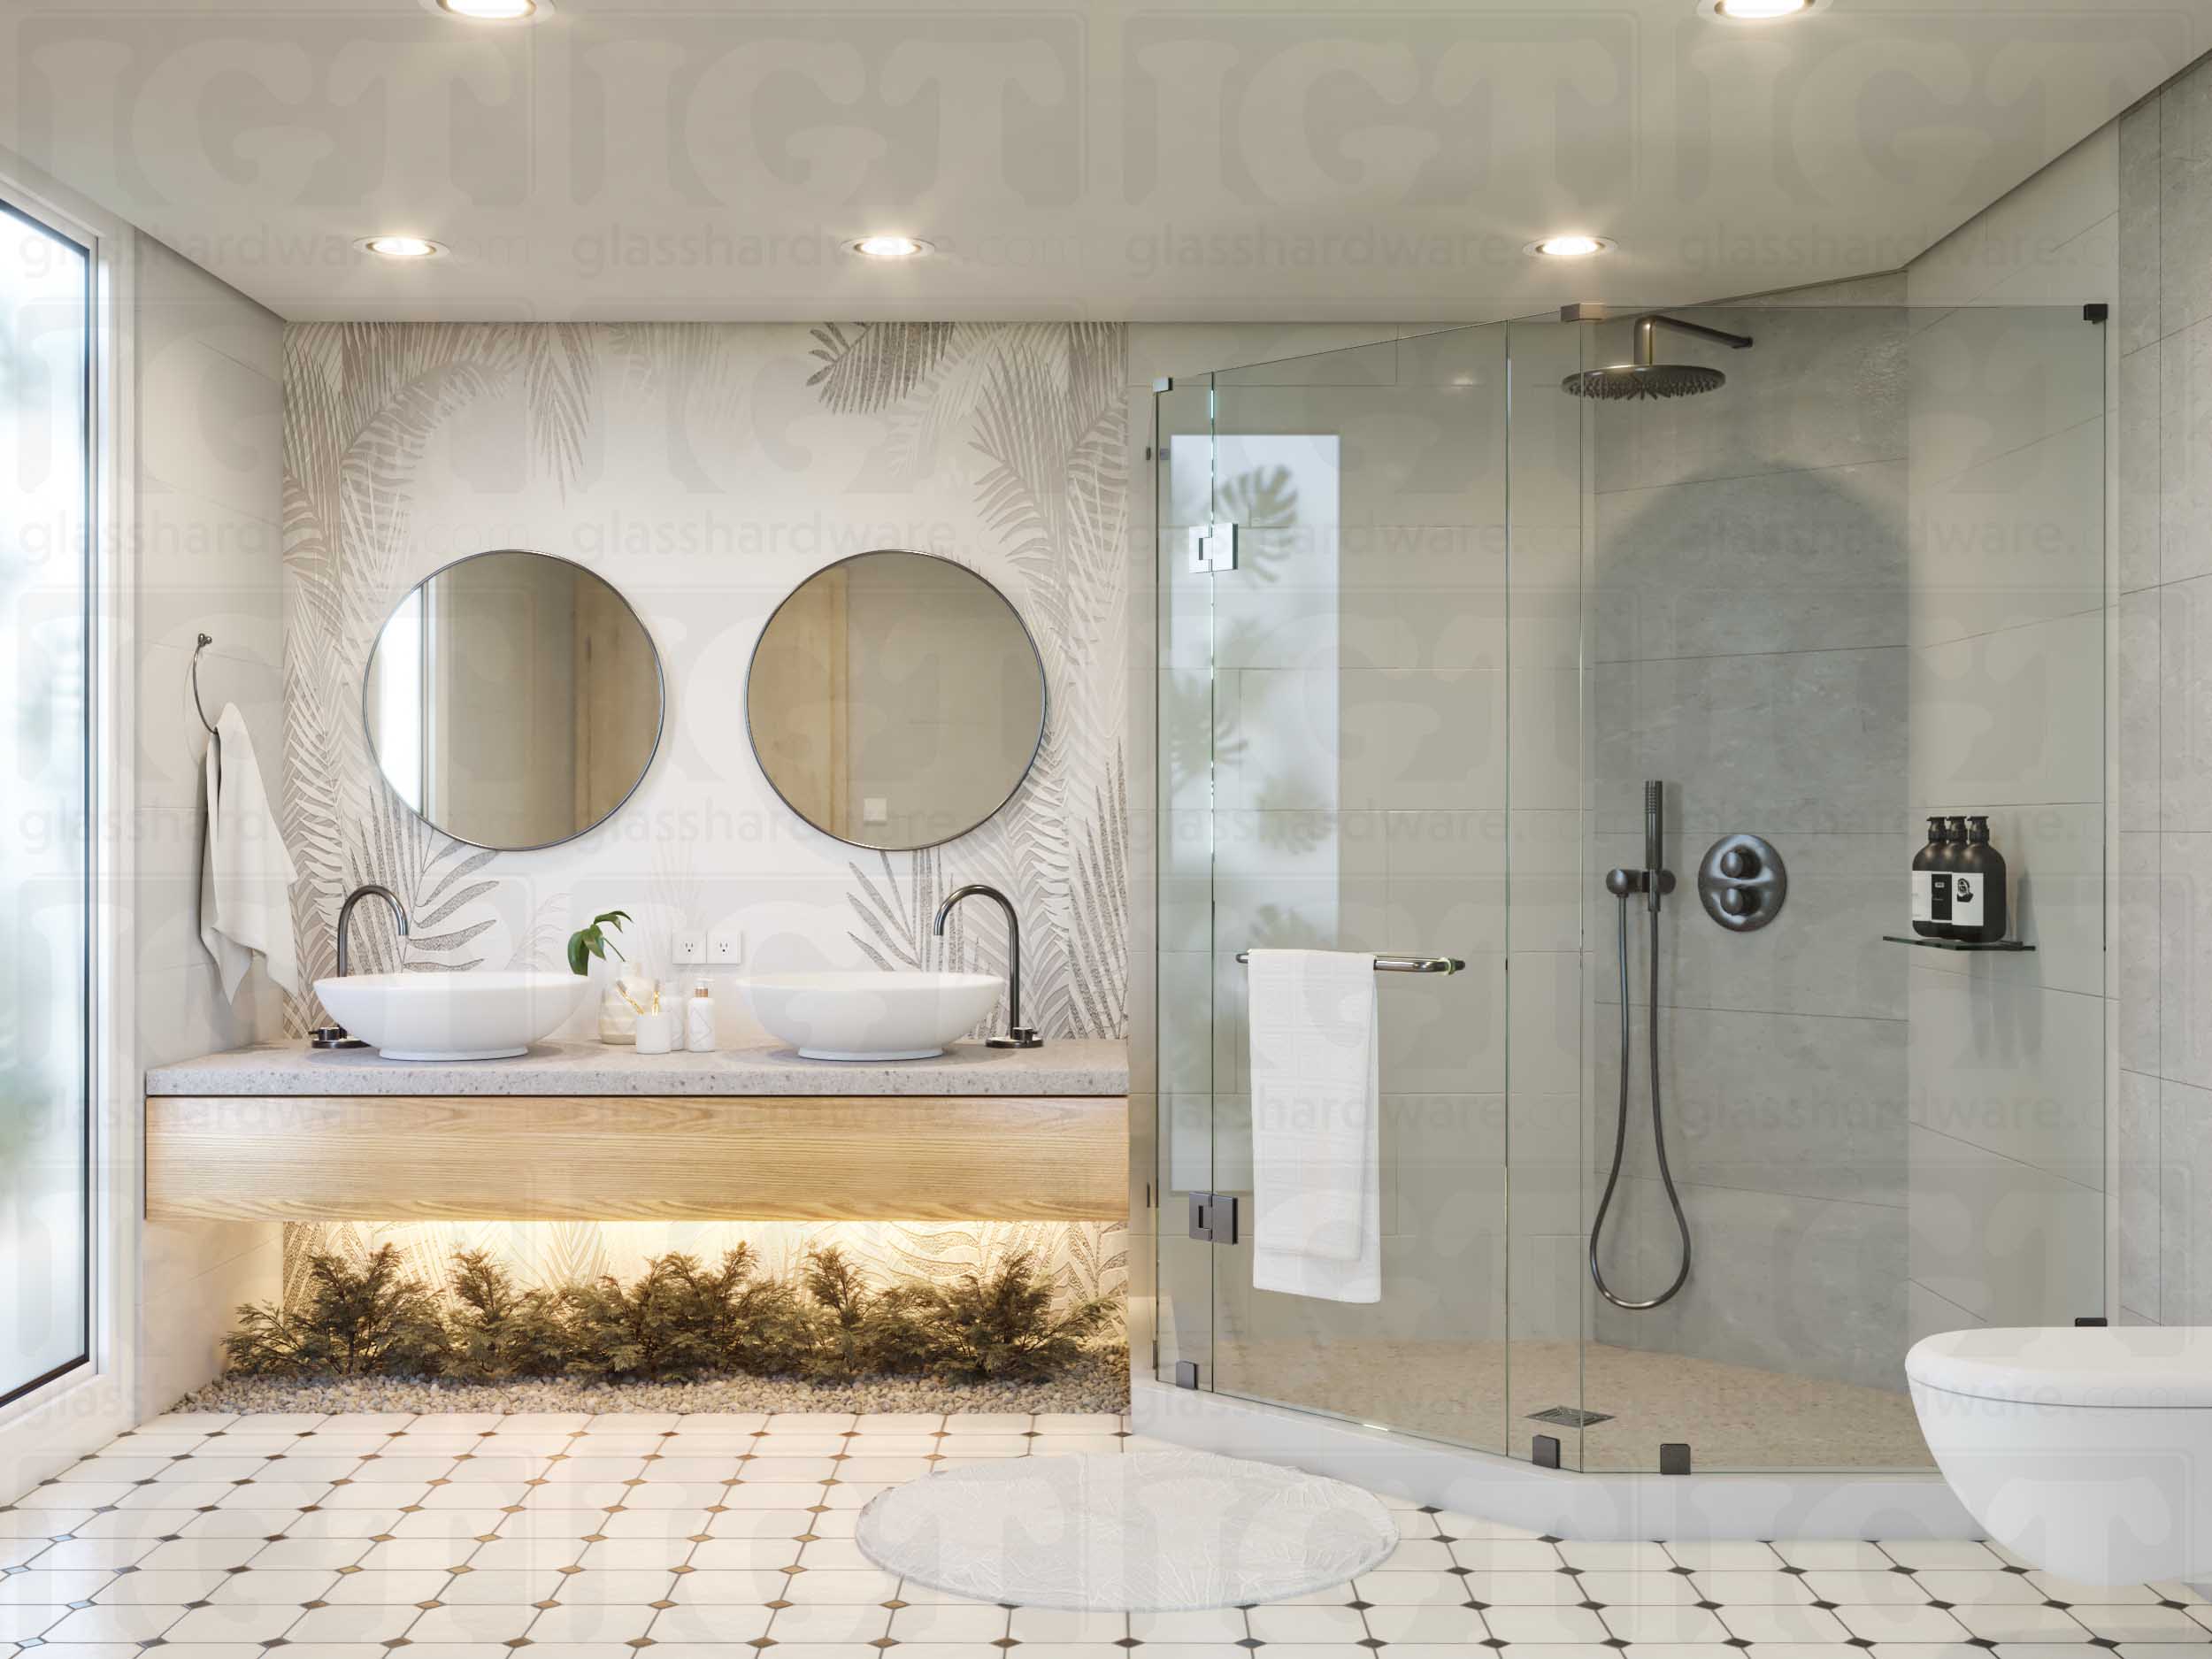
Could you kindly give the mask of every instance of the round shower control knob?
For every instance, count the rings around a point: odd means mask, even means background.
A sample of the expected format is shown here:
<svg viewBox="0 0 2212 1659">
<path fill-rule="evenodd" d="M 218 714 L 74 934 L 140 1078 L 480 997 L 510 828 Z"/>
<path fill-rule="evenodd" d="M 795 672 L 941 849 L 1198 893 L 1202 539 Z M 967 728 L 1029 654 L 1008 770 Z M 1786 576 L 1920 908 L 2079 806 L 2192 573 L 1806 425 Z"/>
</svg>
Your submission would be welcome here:
<svg viewBox="0 0 2212 1659">
<path fill-rule="evenodd" d="M 1770 843 L 1751 833 L 1735 833 L 1721 837 L 1709 846 L 1699 865 L 1696 888 L 1708 916 L 1724 929 L 1739 933 L 1753 932 L 1771 924 L 1785 905 L 1788 873 L 1780 854 Z"/>
</svg>

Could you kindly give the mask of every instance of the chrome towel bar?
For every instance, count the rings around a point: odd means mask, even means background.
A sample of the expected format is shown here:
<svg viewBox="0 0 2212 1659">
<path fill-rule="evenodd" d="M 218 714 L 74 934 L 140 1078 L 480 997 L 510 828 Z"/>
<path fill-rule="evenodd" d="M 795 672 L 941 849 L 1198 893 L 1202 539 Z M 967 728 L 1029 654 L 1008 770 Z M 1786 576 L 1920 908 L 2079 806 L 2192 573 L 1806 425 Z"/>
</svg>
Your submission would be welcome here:
<svg viewBox="0 0 2212 1659">
<path fill-rule="evenodd" d="M 1432 974 L 1448 974 L 1464 971 L 1466 964 L 1463 959 L 1453 957 L 1415 956 L 1397 954 L 1378 954 L 1374 961 L 1375 972 Z M 1240 951 L 1234 958 L 1240 964 L 1248 964 L 1249 952 Z"/>
</svg>

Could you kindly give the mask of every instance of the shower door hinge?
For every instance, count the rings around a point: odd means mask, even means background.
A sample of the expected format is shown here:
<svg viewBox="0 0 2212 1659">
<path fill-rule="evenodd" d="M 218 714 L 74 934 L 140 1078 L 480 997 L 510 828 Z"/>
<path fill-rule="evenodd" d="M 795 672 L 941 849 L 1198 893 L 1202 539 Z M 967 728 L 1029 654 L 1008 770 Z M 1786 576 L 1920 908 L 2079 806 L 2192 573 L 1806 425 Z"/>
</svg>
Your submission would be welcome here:
<svg viewBox="0 0 2212 1659">
<path fill-rule="evenodd" d="M 2077 1317 L 2072 1323 L 2077 1327 L 2106 1327 L 2108 1324 L 2108 1318 L 2101 1316 Z"/>
<path fill-rule="evenodd" d="M 1194 1390 L 1199 1387 L 1199 1364 L 1194 1361 L 1179 1361 L 1175 1365 L 1174 1380 L 1175 1386 L 1179 1388 Z"/>
<path fill-rule="evenodd" d="M 1236 1196 L 1206 1192 L 1194 1192 L 1189 1194 L 1189 1238 L 1210 1243 L 1233 1245 L 1238 1242 L 1239 1208 Z"/>
<path fill-rule="evenodd" d="M 2084 321 L 2095 325 L 2106 324 L 2109 319 L 2110 308 L 2108 303 L 2094 302 L 2085 303 L 2083 309 Z"/>
<path fill-rule="evenodd" d="M 1691 1445 L 1682 1442 L 1665 1442 L 1661 1444 L 1659 1450 L 1659 1472 L 1663 1475 L 1689 1475 L 1692 1471 L 1692 1458 Z"/>
<path fill-rule="evenodd" d="M 1234 523 L 1219 523 L 1191 527 L 1188 532 L 1188 571 L 1194 574 L 1210 574 L 1233 571 L 1237 568 L 1238 527 Z"/>
<path fill-rule="evenodd" d="M 1556 1436 L 1539 1434 L 1532 1437 L 1531 1463 L 1535 1467 L 1556 1470 L 1562 1468 L 1562 1443 Z"/>
</svg>

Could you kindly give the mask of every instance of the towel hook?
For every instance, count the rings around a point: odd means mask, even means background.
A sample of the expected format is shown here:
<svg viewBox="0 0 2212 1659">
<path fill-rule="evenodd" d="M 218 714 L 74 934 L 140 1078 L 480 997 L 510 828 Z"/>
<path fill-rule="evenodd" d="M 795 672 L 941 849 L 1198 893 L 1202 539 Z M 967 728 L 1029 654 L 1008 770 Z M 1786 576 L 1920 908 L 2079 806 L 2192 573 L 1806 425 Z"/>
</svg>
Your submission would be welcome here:
<svg viewBox="0 0 2212 1659">
<path fill-rule="evenodd" d="M 192 696 L 199 719 L 211 737 L 217 734 L 216 727 L 208 718 L 201 698 L 197 677 L 197 669 L 201 653 L 212 642 L 211 636 L 202 631 L 197 635 L 189 671 Z"/>
</svg>

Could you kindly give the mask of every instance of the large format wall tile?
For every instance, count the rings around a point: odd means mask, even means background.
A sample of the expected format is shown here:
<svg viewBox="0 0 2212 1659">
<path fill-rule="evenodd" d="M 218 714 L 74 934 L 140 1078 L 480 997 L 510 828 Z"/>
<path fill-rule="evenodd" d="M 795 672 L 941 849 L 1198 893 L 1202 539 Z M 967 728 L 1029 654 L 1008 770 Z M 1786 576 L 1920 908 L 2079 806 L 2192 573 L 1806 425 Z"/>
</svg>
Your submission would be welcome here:
<svg viewBox="0 0 2212 1659">
<path fill-rule="evenodd" d="M 1679 1008 L 1662 1010 L 1660 1068 L 1671 1165 L 1678 1180 L 1720 1187 L 1897 1206 L 1905 1202 L 1906 1025 L 1903 1021 L 1735 1012 Z M 1647 1100 L 1647 1029 L 1640 1011 L 1634 1020 L 1627 1171 L 1656 1178 Z M 1594 1169 L 1609 1166 L 1618 1071 L 1617 1033 L 1594 1042 L 1592 1096 L 1605 1104 L 1603 1131 L 1588 1148 Z"/>
<path fill-rule="evenodd" d="M 2162 1085 L 2157 1078 L 2123 1069 L 2113 1107 L 2117 1121 L 2118 1281 L 2122 1307 L 2154 1322 L 2162 1318 L 2160 1215 Z"/>
<path fill-rule="evenodd" d="M 1909 1099 L 1913 1124 L 2083 1186 L 2101 1190 L 2106 1152 L 2102 998 L 1918 969 L 1912 976 Z"/>
<path fill-rule="evenodd" d="M 2162 555 L 2162 464 L 2161 427 L 2163 416 L 2162 353 L 2155 341 L 2121 358 L 2117 388 L 2117 442 L 2114 483 L 2116 488 L 2117 575 L 2120 589 L 2130 592 L 2153 586 L 2161 580 Z"/>
<path fill-rule="evenodd" d="M 2102 617 L 2085 613 L 1912 652 L 1912 796 L 1917 802 L 1970 801 L 1989 807 L 2100 801 L 2104 788 L 2105 698 Z"/>
<path fill-rule="evenodd" d="M 1905 465 L 1890 461 L 1706 480 L 1598 495 L 1594 660 L 1608 661 L 1887 646 L 1905 642 Z"/>
<path fill-rule="evenodd" d="M 2159 344 L 2160 445 L 2159 483 L 2162 580 L 2169 582 L 2212 573 L 2212 318 L 2166 336 Z M 2212 170 L 2208 170 L 2205 218 L 2212 221 Z"/>
<path fill-rule="evenodd" d="M 2102 1191 L 2009 1159 L 1993 1151 L 1915 1125 L 1910 1132 L 1910 1277 L 1990 1325 L 2061 1325 L 2104 1310 L 2104 1210 Z"/>
<path fill-rule="evenodd" d="M 2104 494 L 2106 431 L 2101 405 L 2093 416 L 1944 480 L 1913 478 L 1911 524 L 1910 634 L 1915 645 L 1932 644 L 2101 609 L 2105 599 Z"/>
<path fill-rule="evenodd" d="M 2167 85 L 2160 96 L 2160 334 L 2164 338 L 2212 317 L 2212 69 L 2201 61 Z"/>
<path fill-rule="evenodd" d="M 1749 829 L 1764 834 L 1888 831 L 1903 828 L 1904 798 L 1900 769 L 1906 751 L 1907 651 L 1900 648 L 1597 665 L 1591 672 L 1599 828 L 1609 832 L 1640 832 L 1642 780 L 1663 779 L 1671 784 L 1670 826 L 1722 832 Z"/>
<path fill-rule="evenodd" d="M 2160 944 L 2160 1076 L 2202 1087 L 2212 1087 L 2212 1023 L 2204 1014 L 2212 1004 L 2212 833 L 2165 834 L 2159 838 Z"/>
<path fill-rule="evenodd" d="M 2113 922 L 2116 980 L 2119 1064 L 2155 1076 L 2161 1066 L 2162 996 L 2161 985 L 2162 885 L 2160 837 L 2150 833 L 2124 832 L 2118 838 L 2117 909 Z"/>
<path fill-rule="evenodd" d="M 2133 354 L 2155 342 L 2162 334 L 2161 276 L 2162 137 L 2162 95 L 2154 94 L 2124 114 L 2118 123 L 2119 303 L 2116 316 L 2123 354 Z"/>
<path fill-rule="evenodd" d="M 2158 1231 L 2160 1291 L 2157 1316 L 2163 1324 L 2196 1325 L 2212 1323 L 2212 1091 L 2169 1079 L 2159 1085 L 2159 1133 L 2160 1223 Z"/>
<path fill-rule="evenodd" d="M 2101 417 L 2105 411 L 2106 334 L 2084 320 L 2078 303 L 2070 306 L 1966 306 L 1947 313 L 1914 336 L 1911 345 L 1910 452 L 1916 482 L 1949 480 L 2052 435 Z"/>
<path fill-rule="evenodd" d="M 2124 831 L 2150 831 L 2162 827 L 2162 721 L 2166 691 L 2162 681 L 2162 634 L 2165 596 L 2160 589 L 2149 588 L 2121 595 L 2118 609 L 2116 680 L 2116 725 L 2119 780 L 2117 804 L 2119 827 Z M 2177 623 L 2192 620 L 2185 606 Z"/>
<path fill-rule="evenodd" d="M 2212 576 L 2170 582 L 2159 590 L 2161 623 L 2152 668 L 2162 687 L 2157 729 L 2159 828 L 2168 832 L 2212 831 Z M 2140 709 L 2124 707 L 2123 716 L 2139 743 L 2143 719 Z M 2141 673 L 2123 664 L 2124 688 Z"/>
<path fill-rule="evenodd" d="M 1681 1190 L 1697 1248 L 1694 1291 L 1651 1311 L 1622 1314 L 1599 1305 L 1594 1328 L 1598 1340 L 1758 1365 L 1780 1372 L 1901 1389 L 1908 1247 L 1902 1212 L 1896 1208 L 1691 1184 Z M 1649 1297 L 1670 1282 L 1680 1248 L 1655 1179 L 1625 1181 L 1617 1200 L 1629 1220 L 1616 1248 L 1609 1222 L 1605 1258 L 1609 1281 L 1624 1294 Z M 1607 1409 L 1603 1401 L 1590 1397 L 1589 1409 Z"/>
</svg>

